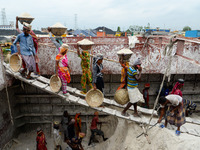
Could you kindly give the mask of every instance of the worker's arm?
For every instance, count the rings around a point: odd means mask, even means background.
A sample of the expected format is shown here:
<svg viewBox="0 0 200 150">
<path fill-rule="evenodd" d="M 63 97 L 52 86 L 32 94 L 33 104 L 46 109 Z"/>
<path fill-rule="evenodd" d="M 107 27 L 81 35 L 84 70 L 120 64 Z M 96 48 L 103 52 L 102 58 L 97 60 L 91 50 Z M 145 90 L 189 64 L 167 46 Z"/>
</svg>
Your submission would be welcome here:
<svg viewBox="0 0 200 150">
<path fill-rule="evenodd" d="M 135 75 L 135 78 L 138 82 L 141 78 L 142 67 L 139 67 L 138 70 L 139 70 L 139 74 Z"/>
<path fill-rule="evenodd" d="M 57 49 L 59 49 L 60 45 L 61 47 L 60 43 L 58 43 L 52 35 L 50 27 L 48 27 L 49 35 L 50 38 L 52 42 L 53 42 Z"/>
<path fill-rule="evenodd" d="M 21 42 L 20 41 L 19 35 L 18 35 L 14 42 L 13 43 L 13 44 L 16 48 L 16 53 L 20 54 L 20 49 L 17 48 L 17 42 Z"/>
<path fill-rule="evenodd" d="M 20 33 L 21 33 L 23 32 L 19 29 L 18 24 L 18 20 L 19 20 L 17 15 L 16 20 L 16 30 Z"/>
<path fill-rule="evenodd" d="M 165 114 L 165 108 L 161 108 L 161 112 L 158 122 L 159 124 L 161 122 L 162 118 Z"/>
<path fill-rule="evenodd" d="M 180 108 L 182 104 L 183 103 L 179 103 L 178 107 L 177 105 L 173 110 L 172 109 L 170 113 L 174 113 L 174 111 Z"/>
</svg>

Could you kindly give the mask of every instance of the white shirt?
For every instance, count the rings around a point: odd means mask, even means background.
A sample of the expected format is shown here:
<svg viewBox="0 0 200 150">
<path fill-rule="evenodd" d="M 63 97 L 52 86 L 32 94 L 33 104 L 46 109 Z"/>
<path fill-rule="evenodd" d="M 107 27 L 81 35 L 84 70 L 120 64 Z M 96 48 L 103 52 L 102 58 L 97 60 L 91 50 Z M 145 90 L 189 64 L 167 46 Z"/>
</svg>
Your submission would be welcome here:
<svg viewBox="0 0 200 150">
<path fill-rule="evenodd" d="M 165 98 L 170 101 L 170 103 L 174 106 L 178 106 L 182 101 L 182 97 L 178 95 L 172 94 L 168 95 L 165 97 Z"/>
</svg>

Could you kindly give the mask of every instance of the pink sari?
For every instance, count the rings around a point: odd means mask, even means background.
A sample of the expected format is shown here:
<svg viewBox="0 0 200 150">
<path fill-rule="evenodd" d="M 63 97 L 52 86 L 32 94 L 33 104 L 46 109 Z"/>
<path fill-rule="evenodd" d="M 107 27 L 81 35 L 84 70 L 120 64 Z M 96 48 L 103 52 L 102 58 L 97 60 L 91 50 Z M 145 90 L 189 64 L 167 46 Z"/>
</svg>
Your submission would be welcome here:
<svg viewBox="0 0 200 150">
<path fill-rule="evenodd" d="M 64 55 L 64 56 L 60 54 L 59 53 L 56 57 L 56 61 L 59 61 L 59 65 L 57 66 L 59 66 L 58 70 L 58 74 L 62 81 L 66 83 L 70 83 L 71 79 L 68 67 L 68 60 L 67 55 Z"/>
</svg>

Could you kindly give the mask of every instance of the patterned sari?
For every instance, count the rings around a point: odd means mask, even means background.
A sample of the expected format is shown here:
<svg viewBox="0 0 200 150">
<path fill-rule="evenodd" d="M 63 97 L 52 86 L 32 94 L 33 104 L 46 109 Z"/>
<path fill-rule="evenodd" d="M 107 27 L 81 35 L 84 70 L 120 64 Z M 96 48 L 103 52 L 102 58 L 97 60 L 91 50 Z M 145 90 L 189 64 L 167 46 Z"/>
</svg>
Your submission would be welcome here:
<svg viewBox="0 0 200 150">
<path fill-rule="evenodd" d="M 37 150 L 47 150 L 45 136 L 43 132 L 40 136 L 38 135 L 36 139 L 37 143 Z"/>
<path fill-rule="evenodd" d="M 68 67 L 68 60 L 67 55 L 64 55 L 64 56 L 60 54 L 59 53 L 56 57 L 56 61 L 59 61 L 58 70 L 58 74 L 62 81 L 62 82 L 66 83 L 70 83 L 71 79 Z"/>
</svg>

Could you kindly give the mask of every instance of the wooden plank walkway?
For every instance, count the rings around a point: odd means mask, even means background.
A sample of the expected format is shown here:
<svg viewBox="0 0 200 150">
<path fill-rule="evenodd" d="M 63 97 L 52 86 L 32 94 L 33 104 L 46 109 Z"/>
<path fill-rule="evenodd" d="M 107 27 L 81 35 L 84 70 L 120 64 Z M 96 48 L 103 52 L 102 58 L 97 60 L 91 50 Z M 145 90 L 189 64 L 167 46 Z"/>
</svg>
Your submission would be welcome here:
<svg viewBox="0 0 200 150">
<path fill-rule="evenodd" d="M 65 96 L 61 93 L 63 92 L 56 93 L 52 92 L 49 85 L 49 79 L 46 78 L 41 76 L 33 79 L 34 80 L 28 80 L 20 75 L 20 73 L 16 73 L 12 72 L 8 64 L 4 63 L 4 65 L 6 69 L 6 73 L 13 76 L 17 79 L 41 89 L 49 93 L 57 96 L 61 98 L 66 100 L 66 101 L 70 102 L 94 109 L 107 114 L 116 116 L 116 117 L 124 119 L 135 122 L 141 124 L 148 124 L 150 119 L 143 116 L 141 118 L 139 117 L 133 117 L 133 115 L 131 115 L 128 117 L 121 115 L 121 111 L 116 110 L 108 107 L 107 106 L 103 107 L 90 107 L 84 99 L 82 99 L 86 96 L 80 93 L 81 91 L 75 88 L 73 88 L 68 86 L 67 89 L 70 93 L 69 96 Z M 184 126 L 181 130 L 182 133 L 186 133 L 197 136 L 200 136 L 200 130 L 194 129 L 188 129 L 185 127 Z M 104 98 L 104 103 L 107 104 L 114 106 L 116 106 L 120 108 L 124 108 L 125 106 L 120 105 L 113 100 L 108 99 Z M 186 121 L 189 123 L 197 125 L 200 125 L 200 121 L 193 118 L 187 117 L 186 116 Z M 151 115 L 153 110 L 149 109 L 138 107 L 138 111 L 145 114 Z M 153 125 L 157 122 L 152 120 L 150 125 Z M 157 114 L 158 113 L 154 113 L 155 117 Z M 130 109 L 133 110 L 133 108 Z"/>
</svg>

